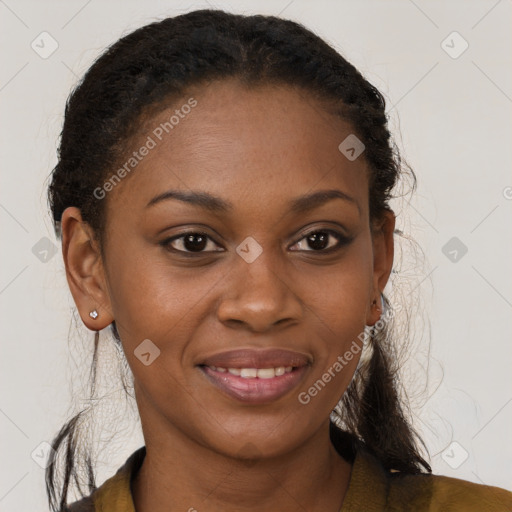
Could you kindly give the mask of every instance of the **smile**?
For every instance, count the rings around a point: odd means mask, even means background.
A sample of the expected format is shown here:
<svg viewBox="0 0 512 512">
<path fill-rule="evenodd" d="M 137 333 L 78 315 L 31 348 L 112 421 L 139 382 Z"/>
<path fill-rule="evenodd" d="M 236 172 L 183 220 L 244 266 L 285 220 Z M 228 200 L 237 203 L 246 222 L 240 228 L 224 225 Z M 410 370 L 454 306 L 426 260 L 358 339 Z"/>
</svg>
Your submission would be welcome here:
<svg viewBox="0 0 512 512">
<path fill-rule="evenodd" d="M 255 368 L 226 368 L 211 366 L 209 366 L 210 369 L 217 372 L 224 373 L 228 372 L 233 375 L 239 376 L 243 378 L 254 378 L 267 379 L 272 378 L 277 376 L 281 376 L 292 371 L 293 367 L 291 366 L 284 367 L 282 366 L 274 368 L 263 368 L 259 369 Z"/>
<path fill-rule="evenodd" d="M 284 350 L 265 350 L 241 349 L 211 356 L 198 366 L 209 382 L 224 394 L 239 401 L 254 404 L 263 404 L 275 401 L 288 393 L 298 386 L 303 379 L 311 362 L 310 358 L 300 353 Z"/>
</svg>

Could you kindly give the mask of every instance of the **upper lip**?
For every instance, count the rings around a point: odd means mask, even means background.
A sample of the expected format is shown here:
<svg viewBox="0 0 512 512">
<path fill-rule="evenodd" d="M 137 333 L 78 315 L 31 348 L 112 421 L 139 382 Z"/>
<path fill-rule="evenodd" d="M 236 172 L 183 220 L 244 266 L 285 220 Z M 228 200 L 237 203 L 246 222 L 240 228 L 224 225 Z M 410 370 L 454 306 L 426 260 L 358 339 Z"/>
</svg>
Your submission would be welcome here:
<svg viewBox="0 0 512 512">
<path fill-rule="evenodd" d="M 237 349 L 212 355 L 203 360 L 202 365 L 219 367 L 224 368 L 253 368 L 260 369 L 267 368 L 286 367 L 290 366 L 295 367 L 307 366 L 310 362 L 310 358 L 302 353 L 284 349 Z"/>
</svg>

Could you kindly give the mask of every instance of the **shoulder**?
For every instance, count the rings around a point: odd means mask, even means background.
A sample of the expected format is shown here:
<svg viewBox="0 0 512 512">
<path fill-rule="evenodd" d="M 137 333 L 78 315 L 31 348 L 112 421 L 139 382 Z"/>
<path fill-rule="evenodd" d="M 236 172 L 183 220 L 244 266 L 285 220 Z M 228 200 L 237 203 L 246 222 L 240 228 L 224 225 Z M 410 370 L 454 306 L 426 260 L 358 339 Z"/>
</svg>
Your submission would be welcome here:
<svg viewBox="0 0 512 512">
<path fill-rule="evenodd" d="M 474 483 L 459 479 L 443 476 L 433 475 L 432 477 L 432 502 L 436 504 L 439 509 L 449 511 L 453 510 L 482 511 L 495 511 L 499 512 L 512 511 L 512 492 L 497 487 Z"/>
<path fill-rule="evenodd" d="M 99 488 L 95 488 L 92 494 L 68 505 L 64 512 L 93 512 L 96 510 L 104 510 L 110 512 L 135 512 L 131 494 L 131 490 L 130 485 L 133 478 L 140 468 L 145 457 L 146 451 L 145 446 L 136 450 L 117 471 L 114 475 L 107 479 Z"/>
<path fill-rule="evenodd" d="M 349 512 L 364 510 L 374 512 L 390 511 L 397 512 L 408 512 L 412 510 L 418 512 L 512 512 L 512 492 L 496 487 L 474 483 L 459 479 L 439 475 L 425 474 L 405 474 L 387 471 L 382 465 L 379 460 L 365 450 L 358 450 L 346 499 L 342 511 Z"/>
<path fill-rule="evenodd" d="M 409 505 L 414 504 L 414 510 L 423 510 L 431 512 L 453 512 L 457 511 L 472 512 L 501 512 L 512 511 L 512 493 L 502 488 L 474 483 L 459 479 L 444 476 L 423 474 L 419 475 L 406 475 L 392 474 L 389 478 L 388 498 L 387 502 L 391 510 L 409 510 Z"/>
</svg>

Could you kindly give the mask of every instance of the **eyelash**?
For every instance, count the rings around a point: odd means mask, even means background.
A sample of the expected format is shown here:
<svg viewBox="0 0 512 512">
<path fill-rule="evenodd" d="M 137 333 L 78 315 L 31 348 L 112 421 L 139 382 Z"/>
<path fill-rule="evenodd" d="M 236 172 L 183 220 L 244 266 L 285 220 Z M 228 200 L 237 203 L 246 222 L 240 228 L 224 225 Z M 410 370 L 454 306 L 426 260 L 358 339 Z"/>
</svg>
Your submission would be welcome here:
<svg viewBox="0 0 512 512">
<path fill-rule="evenodd" d="M 316 229 L 305 234 L 292 245 L 295 245 L 313 234 L 320 233 L 326 233 L 337 239 L 337 244 L 333 247 L 327 249 L 315 250 L 311 249 L 307 250 L 302 250 L 302 252 L 310 252 L 322 254 L 329 254 L 338 250 L 352 241 L 352 239 L 336 231 L 329 229 Z M 159 245 L 172 252 L 177 253 L 186 257 L 196 257 L 213 252 L 224 252 L 222 251 L 196 251 L 198 252 L 176 249 L 171 246 L 171 242 L 182 239 L 190 235 L 198 235 L 206 237 L 210 241 L 215 243 L 209 235 L 200 231 L 189 231 L 173 237 L 163 240 Z"/>
</svg>

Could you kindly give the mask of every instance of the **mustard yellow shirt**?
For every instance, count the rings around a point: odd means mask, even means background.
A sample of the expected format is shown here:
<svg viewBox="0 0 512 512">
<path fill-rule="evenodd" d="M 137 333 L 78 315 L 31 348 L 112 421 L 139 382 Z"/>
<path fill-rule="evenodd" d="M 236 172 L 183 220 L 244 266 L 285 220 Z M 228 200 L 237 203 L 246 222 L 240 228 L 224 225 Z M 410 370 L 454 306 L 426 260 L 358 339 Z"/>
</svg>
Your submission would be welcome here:
<svg viewBox="0 0 512 512">
<path fill-rule="evenodd" d="M 403 475 L 386 471 L 375 457 L 365 451 L 357 451 L 353 465 L 347 492 L 340 512 L 450 512 L 454 511 L 469 512 L 512 512 L 512 492 L 496 487 L 472 483 L 467 481 L 443 476 L 422 474 L 418 475 Z M 76 502 L 69 507 L 69 512 L 136 512 L 133 502 L 130 487 L 131 480 L 142 464 L 145 454 L 144 445 L 132 454 L 114 476 L 108 479 L 88 497 Z"/>
</svg>

